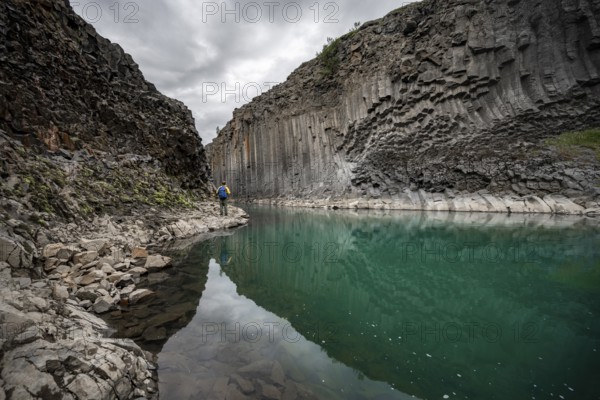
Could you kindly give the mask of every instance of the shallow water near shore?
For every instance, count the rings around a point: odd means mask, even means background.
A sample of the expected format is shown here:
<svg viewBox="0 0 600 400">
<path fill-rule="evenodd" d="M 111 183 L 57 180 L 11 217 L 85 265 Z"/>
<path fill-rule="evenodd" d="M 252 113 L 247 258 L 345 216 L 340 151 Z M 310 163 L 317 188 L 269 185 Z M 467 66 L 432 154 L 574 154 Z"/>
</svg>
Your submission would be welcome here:
<svg viewBox="0 0 600 400">
<path fill-rule="evenodd" d="M 161 299 L 162 333 L 157 340 L 159 387 L 162 399 L 233 398 L 310 398 L 333 399 L 457 398 L 480 399 L 533 398 L 597 399 L 600 395 L 596 374 L 600 369 L 600 228 L 596 223 L 574 217 L 446 213 L 298 210 L 252 207 L 250 224 L 232 235 L 201 242 L 180 254 L 172 276 L 152 284 Z"/>
</svg>

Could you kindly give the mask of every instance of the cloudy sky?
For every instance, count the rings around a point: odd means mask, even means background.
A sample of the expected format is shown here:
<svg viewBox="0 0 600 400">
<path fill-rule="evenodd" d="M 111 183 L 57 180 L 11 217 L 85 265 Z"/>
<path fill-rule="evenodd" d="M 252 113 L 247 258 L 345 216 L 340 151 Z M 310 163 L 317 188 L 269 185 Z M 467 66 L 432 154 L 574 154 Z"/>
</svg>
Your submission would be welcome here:
<svg viewBox="0 0 600 400">
<path fill-rule="evenodd" d="M 182 101 L 192 110 L 198 131 L 205 145 L 216 136 L 216 126 L 223 127 L 231 118 L 233 111 L 276 83 L 283 82 L 290 73 L 303 62 L 313 58 L 329 37 L 337 37 L 349 31 L 356 21 L 364 22 L 381 17 L 410 0 L 380 0 L 369 2 L 362 0 L 303 0 L 213 1 L 177 0 L 71 0 L 71 4 L 76 12 L 93 25 L 101 35 L 121 45 L 139 65 L 147 80 L 155 84 L 162 93 Z"/>
</svg>

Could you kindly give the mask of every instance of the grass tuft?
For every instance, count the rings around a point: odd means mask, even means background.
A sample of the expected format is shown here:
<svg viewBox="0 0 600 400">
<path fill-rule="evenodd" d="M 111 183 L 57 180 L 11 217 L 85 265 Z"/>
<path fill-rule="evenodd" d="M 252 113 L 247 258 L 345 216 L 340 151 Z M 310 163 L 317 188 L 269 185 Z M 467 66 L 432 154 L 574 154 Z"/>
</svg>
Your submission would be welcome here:
<svg viewBox="0 0 600 400">
<path fill-rule="evenodd" d="M 581 152 L 581 147 L 593 150 L 596 155 L 596 159 L 600 161 L 600 128 L 589 129 L 589 130 L 574 132 L 569 132 L 563 133 L 558 136 L 545 140 L 545 144 L 555 146 L 560 154 L 568 158 L 572 158 L 576 156 Z"/>
</svg>

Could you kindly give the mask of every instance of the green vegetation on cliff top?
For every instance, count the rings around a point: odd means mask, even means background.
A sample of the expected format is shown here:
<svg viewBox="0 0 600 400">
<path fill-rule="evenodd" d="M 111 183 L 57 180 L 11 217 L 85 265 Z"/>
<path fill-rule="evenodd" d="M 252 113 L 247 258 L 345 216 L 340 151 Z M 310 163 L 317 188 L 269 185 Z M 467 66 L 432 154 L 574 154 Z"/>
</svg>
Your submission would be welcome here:
<svg viewBox="0 0 600 400">
<path fill-rule="evenodd" d="M 323 45 L 322 51 L 317 53 L 317 58 L 322 66 L 322 75 L 328 77 L 336 73 L 339 68 L 340 63 L 339 50 L 341 41 L 351 38 L 357 32 L 360 27 L 361 23 L 357 21 L 347 34 L 335 39 L 330 37 L 327 38 L 327 43 Z"/>
<path fill-rule="evenodd" d="M 325 76 L 329 76 L 333 75 L 337 71 L 339 67 L 340 61 L 338 53 L 339 50 L 340 38 L 334 39 L 328 37 L 328 43 L 323 46 L 323 50 L 317 54 L 317 58 L 320 62 L 322 66 L 322 74 Z"/>
</svg>

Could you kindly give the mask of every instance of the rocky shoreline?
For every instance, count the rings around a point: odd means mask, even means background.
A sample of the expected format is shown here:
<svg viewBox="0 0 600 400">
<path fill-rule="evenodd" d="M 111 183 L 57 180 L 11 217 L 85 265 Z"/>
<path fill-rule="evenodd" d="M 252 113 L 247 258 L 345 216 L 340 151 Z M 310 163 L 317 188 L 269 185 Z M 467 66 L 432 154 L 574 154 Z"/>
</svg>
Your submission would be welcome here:
<svg viewBox="0 0 600 400">
<path fill-rule="evenodd" d="M 254 204 L 293 207 L 344 209 L 404 210 L 421 211 L 483 212 L 490 213 L 536 213 L 570 215 L 582 215 L 593 217 L 600 215 L 600 204 L 596 202 L 588 202 L 583 206 L 576 203 L 564 196 L 556 195 L 539 196 L 494 195 L 487 193 L 477 193 L 456 195 L 449 191 L 441 193 L 432 193 L 421 190 L 417 191 L 408 191 L 390 198 L 352 198 L 342 199 L 338 198 L 308 199 L 281 198 L 267 199 L 252 199 L 247 201 Z"/>
<path fill-rule="evenodd" d="M 47 238 L 30 250 L 31 243 L 13 232 L 6 232 L 0 237 L 3 250 L 0 270 L 0 398 L 107 399 L 159 398 L 154 355 L 144 351 L 130 339 L 110 338 L 115 330 L 94 314 L 117 313 L 121 305 L 134 304 L 154 295 L 150 290 L 135 288 L 141 276 L 170 267 L 172 260 L 154 250 L 172 240 L 189 238 L 200 234 L 232 228 L 246 224 L 248 217 L 243 210 L 231 206 L 230 217 L 218 217 L 218 205 L 212 203 L 195 204 L 195 212 L 160 212 L 151 221 L 142 217 L 97 217 L 90 225 L 60 224 L 39 237 Z M 13 221 L 14 229 L 20 226 L 19 221 Z M 49 237 L 60 241 L 47 243 Z"/>
</svg>

